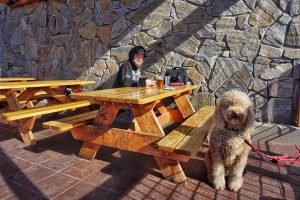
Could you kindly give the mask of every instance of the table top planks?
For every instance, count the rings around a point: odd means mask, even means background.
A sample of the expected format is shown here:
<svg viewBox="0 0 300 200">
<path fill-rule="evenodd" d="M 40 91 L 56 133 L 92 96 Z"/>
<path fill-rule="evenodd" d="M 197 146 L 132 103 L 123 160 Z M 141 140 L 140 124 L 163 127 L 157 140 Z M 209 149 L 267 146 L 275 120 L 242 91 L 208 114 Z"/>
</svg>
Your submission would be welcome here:
<svg viewBox="0 0 300 200">
<path fill-rule="evenodd" d="M 0 82 L 7 82 L 22 81 L 33 81 L 37 80 L 37 78 L 23 77 L 6 77 L 4 78 L 0 78 Z"/>
<path fill-rule="evenodd" d="M 94 84 L 95 82 L 96 81 L 91 81 L 73 80 L 51 80 L 49 81 L 39 81 L 21 82 L 0 82 L 0 90 L 11 89 L 29 88 L 44 87 L 66 86 L 83 85 Z"/>
<path fill-rule="evenodd" d="M 79 100 L 106 101 L 116 103 L 121 103 L 140 104 L 144 104 L 148 103 L 178 94 L 196 89 L 199 85 L 186 85 L 182 86 L 173 86 L 174 90 L 168 90 L 160 89 L 157 87 L 133 87 L 115 88 L 111 89 L 101 90 L 86 92 L 75 93 L 71 95 L 71 98 Z"/>
</svg>

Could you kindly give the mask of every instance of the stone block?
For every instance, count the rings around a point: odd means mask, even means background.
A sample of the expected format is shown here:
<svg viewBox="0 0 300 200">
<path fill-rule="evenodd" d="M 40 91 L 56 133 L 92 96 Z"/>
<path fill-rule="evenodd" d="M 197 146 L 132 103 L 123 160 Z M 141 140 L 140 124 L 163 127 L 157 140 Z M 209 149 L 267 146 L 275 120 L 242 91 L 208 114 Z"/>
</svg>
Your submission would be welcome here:
<svg viewBox="0 0 300 200">
<path fill-rule="evenodd" d="M 257 55 L 260 43 L 259 39 L 258 30 L 256 27 L 252 27 L 254 28 L 249 28 L 243 31 L 230 31 L 227 35 L 227 43 L 229 47 L 230 51 L 232 57 L 239 60 L 248 61 L 252 61 Z"/>
<path fill-rule="evenodd" d="M 278 65 L 275 67 L 273 67 L 267 70 L 260 76 L 262 79 L 269 80 L 275 79 L 280 77 L 289 76 L 291 74 L 293 67 L 291 63 L 286 63 Z"/>
<path fill-rule="evenodd" d="M 108 25 L 112 24 L 122 16 L 124 16 L 125 13 L 129 11 L 128 10 L 124 8 L 119 8 L 121 9 L 112 9 L 103 13 L 102 16 L 102 20 L 104 24 Z"/>
<path fill-rule="evenodd" d="M 91 9 L 87 9 L 87 8 L 83 10 L 80 14 L 75 16 L 74 19 L 74 21 L 77 27 L 79 27 L 86 24 L 92 20 L 93 16 L 93 11 L 92 13 Z"/>
<path fill-rule="evenodd" d="M 126 46 L 124 46 L 115 48 L 111 48 L 111 56 L 115 57 L 118 62 L 123 62 L 127 60 L 128 60 L 128 54 L 131 49 L 132 48 L 134 47 L 130 45 Z"/>
<path fill-rule="evenodd" d="M 300 15 L 298 16 L 293 18 L 292 22 L 290 23 L 286 38 L 285 43 L 286 44 L 293 47 L 300 47 Z"/>
<path fill-rule="evenodd" d="M 254 66 L 254 77 L 257 77 L 264 73 L 268 68 L 269 70 L 269 67 L 270 59 L 266 57 L 258 56 L 255 61 Z"/>
<path fill-rule="evenodd" d="M 289 124 L 293 123 L 292 120 L 291 116 L 292 114 L 292 99 L 288 98 L 272 98 L 262 107 L 261 111 L 258 111 L 261 113 L 261 117 L 263 122 L 270 122 L 282 124 Z"/>
<path fill-rule="evenodd" d="M 70 0 L 69 7 L 69 12 L 71 16 L 73 16 L 77 15 L 84 9 L 84 5 L 83 1 L 74 0 Z"/>
<path fill-rule="evenodd" d="M 264 1 L 259 1 L 259 2 L 255 8 L 250 16 L 249 20 L 249 24 L 253 26 L 258 26 L 256 27 L 262 28 L 267 27 L 275 22 L 279 16 L 280 17 L 282 15 L 282 11 L 280 11 L 275 3 L 271 0 L 262 0 Z"/>
<path fill-rule="evenodd" d="M 103 60 L 96 60 L 96 61 L 92 67 L 92 74 L 93 74 L 98 77 L 102 77 L 106 68 L 107 68 L 106 66 L 106 62 Z"/>
<path fill-rule="evenodd" d="M 293 85 L 294 81 L 292 78 L 286 77 L 285 78 L 281 78 L 273 80 L 268 82 L 268 93 L 270 97 L 292 97 L 293 95 Z"/>
<path fill-rule="evenodd" d="M 212 72 L 211 78 L 209 81 L 209 87 L 212 91 L 216 91 L 219 87 L 223 85 L 226 80 L 227 80 L 235 73 L 244 65 L 244 62 L 231 58 L 226 58 L 218 57 L 214 68 Z"/>
<path fill-rule="evenodd" d="M 247 65 L 251 65 L 251 68 L 253 68 L 251 62 L 247 63 L 230 78 L 224 82 L 224 83 L 215 93 L 215 94 L 217 97 L 221 97 L 224 93 L 233 89 L 236 89 L 246 93 L 248 92 L 248 86 L 253 78 L 252 76 L 252 72 L 249 66 Z"/>
<path fill-rule="evenodd" d="M 121 17 L 113 23 L 110 35 L 111 40 L 118 37 L 119 36 L 128 28 L 128 26 L 126 22 L 126 20 L 124 16 Z"/>
<path fill-rule="evenodd" d="M 25 52 L 25 56 L 26 60 L 37 60 L 39 56 L 38 55 L 38 47 L 36 42 L 33 38 L 27 37 L 26 36 L 25 43 L 25 47 L 26 51 Z"/>
<path fill-rule="evenodd" d="M 254 109 L 255 112 L 259 112 L 262 107 L 267 103 L 267 98 L 263 96 L 258 93 L 252 91 L 248 93 L 248 95 L 252 102 Z"/>
<path fill-rule="evenodd" d="M 194 110 L 199 110 L 201 107 L 206 106 L 215 106 L 215 98 L 213 94 L 208 92 L 200 92 L 196 94 L 191 97 L 191 102 L 193 106 L 196 109 Z"/>
<path fill-rule="evenodd" d="M 100 26 L 97 30 L 97 34 L 103 44 L 106 46 L 109 44 L 110 39 L 110 35 L 112 27 L 112 25 L 102 25 L 104 26 Z"/>
<path fill-rule="evenodd" d="M 203 61 L 207 58 L 220 55 L 226 47 L 226 44 L 223 42 L 217 42 L 213 40 L 209 39 L 206 39 L 199 50 L 195 56 L 195 59 L 198 61 Z"/>
<path fill-rule="evenodd" d="M 270 58 L 280 58 L 282 55 L 284 50 L 281 48 L 277 48 L 269 45 L 261 44 L 260 51 L 259 50 L 259 55 Z"/>
<path fill-rule="evenodd" d="M 78 32 L 82 37 L 89 39 L 93 39 L 97 33 L 97 27 L 93 22 L 89 22 L 89 23 L 83 26 L 79 27 Z"/>
<path fill-rule="evenodd" d="M 193 67 L 188 67 L 184 69 L 188 70 L 187 71 L 188 75 L 191 80 L 193 84 L 200 84 L 200 83 L 205 81 L 204 77 Z"/>
<path fill-rule="evenodd" d="M 193 35 L 187 32 L 181 32 L 179 33 L 174 33 L 170 35 L 170 36 L 166 38 L 166 47 L 171 50 L 187 56 L 191 57 L 195 55 L 198 49 L 199 44 L 200 46 L 200 41 L 196 39 Z"/>
<path fill-rule="evenodd" d="M 268 96 L 267 83 L 268 82 L 262 81 L 262 80 L 258 78 L 254 78 L 253 82 L 253 86 L 252 89 L 256 92 L 266 97 Z"/>
<path fill-rule="evenodd" d="M 156 38 L 161 38 L 165 37 L 169 34 L 171 33 L 172 29 L 172 21 L 170 20 L 167 20 L 163 21 L 163 22 L 152 29 L 148 30 L 147 32 L 149 36 L 152 36 Z"/>
<path fill-rule="evenodd" d="M 159 3 L 162 3 L 152 11 L 146 18 L 143 22 L 142 25 L 142 30 L 147 30 L 152 29 L 164 21 L 165 21 L 166 18 L 169 17 L 171 9 L 172 1 L 170 0 L 166 0 Z"/>
<path fill-rule="evenodd" d="M 288 48 L 284 48 L 284 57 L 291 59 L 296 59 L 300 58 L 300 48 L 298 49 Z"/>
</svg>

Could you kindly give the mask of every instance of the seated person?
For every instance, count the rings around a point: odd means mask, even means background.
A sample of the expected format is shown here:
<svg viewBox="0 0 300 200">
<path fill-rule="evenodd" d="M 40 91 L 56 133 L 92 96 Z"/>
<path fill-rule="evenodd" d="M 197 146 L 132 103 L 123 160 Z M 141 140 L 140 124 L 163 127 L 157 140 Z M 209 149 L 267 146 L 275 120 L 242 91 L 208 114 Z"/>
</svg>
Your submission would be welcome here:
<svg viewBox="0 0 300 200">
<path fill-rule="evenodd" d="M 115 81 L 114 87 L 135 87 L 139 86 L 139 79 L 142 74 L 142 66 L 144 59 L 147 55 L 146 54 L 145 48 L 141 46 L 136 46 L 131 49 L 129 53 L 129 60 L 122 64 L 116 78 L 116 83 Z M 155 81 L 148 79 L 146 79 L 146 86 L 150 86 L 155 85 Z"/>
<path fill-rule="evenodd" d="M 139 79 L 142 74 L 142 66 L 144 59 L 147 55 L 146 54 L 145 48 L 141 46 L 136 46 L 131 49 L 129 53 L 129 60 L 122 64 L 117 75 L 114 85 L 115 88 L 124 87 L 138 87 L 139 85 Z M 117 116 L 116 122 L 117 120 L 118 124 L 114 127 L 121 128 L 125 128 L 125 129 L 129 128 L 130 123 L 133 119 L 134 118 L 133 114 L 131 110 L 126 108 L 121 108 Z M 146 86 L 150 86 L 155 85 L 155 81 L 148 79 L 146 79 Z"/>
</svg>

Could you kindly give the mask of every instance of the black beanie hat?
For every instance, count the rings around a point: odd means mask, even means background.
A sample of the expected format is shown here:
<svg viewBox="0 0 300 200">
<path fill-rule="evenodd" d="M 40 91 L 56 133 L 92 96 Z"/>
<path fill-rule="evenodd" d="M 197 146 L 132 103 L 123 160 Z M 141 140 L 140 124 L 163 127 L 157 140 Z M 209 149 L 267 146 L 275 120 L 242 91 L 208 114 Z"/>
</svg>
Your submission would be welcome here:
<svg viewBox="0 0 300 200">
<path fill-rule="evenodd" d="M 145 58 L 146 56 L 147 58 L 147 54 L 145 48 L 142 46 L 137 46 L 135 47 L 134 47 L 130 50 L 129 55 L 129 61 L 132 61 L 133 59 L 134 54 L 143 54 Z"/>
</svg>

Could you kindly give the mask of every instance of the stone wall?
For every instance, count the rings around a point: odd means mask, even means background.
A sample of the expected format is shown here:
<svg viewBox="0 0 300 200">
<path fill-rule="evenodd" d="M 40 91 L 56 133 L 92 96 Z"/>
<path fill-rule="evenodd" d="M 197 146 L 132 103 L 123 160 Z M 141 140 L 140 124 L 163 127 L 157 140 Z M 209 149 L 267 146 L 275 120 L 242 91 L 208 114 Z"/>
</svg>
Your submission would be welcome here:
<svg viewBox="0 0 300 200">
<path fill-rule="evenodd" d="M 87 89 L 110 87 L 120 64 L 126 60 L 128 52 L 134 45 L 142 45 L 146 47 L 149 53 L 144 66 L 149 77 L 164 73 L 166 69 L 175 66 L 181 66 L 186 68 L 193 83 L 202 85 L 194 94 L 193 103 L 197 107 L 207 104 L 211 104 L 227 90 L 236 88 L 248 93 L 251 97 L 255 106 L 257 120 L 288 124 L 294 122 L 297 107 L 300 77 L 300 0 L 147 0 L 50 0 L 11 9 L 0 3 L 0 56 L 1 76 L 35 76 L 41 79 L 76 79 L 95 80 L 97 84 Z"/>
</svg>

